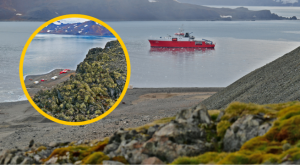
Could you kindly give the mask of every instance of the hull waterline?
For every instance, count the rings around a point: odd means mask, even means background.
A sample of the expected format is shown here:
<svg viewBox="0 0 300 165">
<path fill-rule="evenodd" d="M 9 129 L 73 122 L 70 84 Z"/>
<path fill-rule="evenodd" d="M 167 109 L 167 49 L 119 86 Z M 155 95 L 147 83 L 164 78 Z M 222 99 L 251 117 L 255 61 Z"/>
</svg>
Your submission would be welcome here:
<svg viewBox="0 0 300 165">
<path fill-rule="evenodd" d="M 215 46 L 215 44 L 211 44 L 207 43 L 204 41 L 171 41 L 155 40 L 149 40 L 151 47 L 161 47 L 180 48 L 210 48 L 214 48 Z"/>
</svg>

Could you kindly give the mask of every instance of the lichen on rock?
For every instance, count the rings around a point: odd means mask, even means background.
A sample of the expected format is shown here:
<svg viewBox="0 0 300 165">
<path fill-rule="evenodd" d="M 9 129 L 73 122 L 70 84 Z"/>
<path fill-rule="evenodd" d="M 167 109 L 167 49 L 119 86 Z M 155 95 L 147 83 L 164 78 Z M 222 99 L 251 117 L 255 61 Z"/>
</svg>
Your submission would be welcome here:
<svg viewBox="0 0 300 165">
<path fill-rule="evenodd" d="M 104 49 L 100 48 L 94 48 L 90 49 L 83 62 L 77 65 L 76 74 L 71 76 L 69 80 L 59 84 L 50 90 L 40 91 L 35 95 L 33 99 L 37 106 L 41 108 L 45 112 L 50 115 L 61 120 L 72 122 L 77 122 L 89 120 L 97 117 L 104 113 L 113 106 L 116 101 L 120 96 L 123 90 L 126 81 L 127 71 L 127 65 L 123 49 L 118 41 L 112 41 L 107 43 Z"/>
</svg>

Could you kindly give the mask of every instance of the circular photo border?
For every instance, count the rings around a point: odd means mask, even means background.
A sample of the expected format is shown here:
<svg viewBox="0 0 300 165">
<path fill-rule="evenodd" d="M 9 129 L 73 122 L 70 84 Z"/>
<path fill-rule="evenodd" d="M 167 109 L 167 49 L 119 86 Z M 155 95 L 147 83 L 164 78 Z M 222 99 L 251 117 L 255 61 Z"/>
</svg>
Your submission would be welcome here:
<svg viewBox="0 0 300 165">
<path fill-rule="evenodd" d="M 70 15 L 65 15 L 54 18 L 48 21 L 42 25 L 37 29 L 34 32 L 27 41 L 23 49 L 20 60 L 19 69 L 19 73 L 21 85 L 24 92 L 28 100 L 35 109 L 41 114 L 45 117 L 57 123 L 65 125 L 69 125 L 74 126 L 90 124 L 99 120 L 105 117 L 113 111 L 120 103 L 124 97 L 129 85 L 131 69 L 129 55 L 124 43 L 118 34 L 108 25 L 102 21 L 96 18 L 90 16 L 79 14 L 68 14 Z M 52 23 L 63 19 L 67 19 L 68 18 L 82 18 L 90 20 L 98 23 L 108 29 L 117 39 L 121 45 L 122 48 L 125 54 L 126 61 L 127 63 L 127 71 L 126 82 L 122 92 L 120 96 L 113 106 L 107 111 L 103 114 L 93 119 L 81 122 L 69 122 L 61 120 L 58 119 L 49 115 L 39 108 L 32 99 L 29 94 L 26 88 L 24 80 L 23 70 L 23 66 L 25 55 L 29 46 L 31 42 L 38 33 L 45 27 Z"/>
</svg>

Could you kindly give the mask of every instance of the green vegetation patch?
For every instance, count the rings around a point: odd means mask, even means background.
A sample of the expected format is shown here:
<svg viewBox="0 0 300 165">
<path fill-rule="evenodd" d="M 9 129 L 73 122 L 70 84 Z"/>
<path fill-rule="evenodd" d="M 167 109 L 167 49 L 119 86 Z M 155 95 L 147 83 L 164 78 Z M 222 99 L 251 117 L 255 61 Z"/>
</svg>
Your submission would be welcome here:
<svg viewBox="0 0 300 165">
<path fill-rule="evenodd" d="M 72 144 L 66 147 L 58 148 L 55 149 L 48 158 L 43 160 L 45 162 L 52 158 L 53 157 L 57 157 L 59 158 L 57 162 L 60 163 L 64 163 L 65 160 L 60 160 L 60 158 L 62 158 L 65 156 L 67 156 L 69 161 L 73 163 L 74 163 L 77 161 L 83 161 L 84 163 L 91 164 L 90 162 L 96 162 L 100 161 L 101 162 L 104 160 L 108 160 L 106 155 L 105 155 L 101 152 L 103 151 L 105 146 L 108 144 L 109 140 L 107 137 L 104 141 L 99 142 L 92 146 L 90 145 L 93 143 L 81 145 L 72 145 Z M 96 158 L 94 157 L 98 157 L 97 160 L 95 160 Z"/>
<path fill-rule="evenodd" d="M 106 47 L 104 49 L 100 48 L 94 48 L 89 51 L 84 61 L 80 63 L 77 67 L 75 75 L 71 75 L 69 80 L 59 84 L 50 90 L 40 91 L 34 96 L 33 100 L 39 108 L 40 107 L 45 112 L 50 115 L 61 120 L 72 122 L 77 122 L 89 120 L 97 117 L 101 115 L 111 108 L 122 93 L 126 81 L 127 71 L 127 65 L 124 53 L 122 48 L 118 41 L 112 41 L 107 43 Z"/>
<path fill-rule="evenodd" d="M 297 102 L 292 102 L 276 104 L 261 105 L 241 103 L 236 102 L 229 105 L 225 112 L 225 114 L 217 127 L 218 136 L 224 136 L 226 130 L 231 124 L 228 120 L 233 117 L 240 117 L 247 114 L 253 114 L 264 113 L 266 118 L 267 117 L 277 118 L 272 127 L 264 136 L 259 136 L 251 139 L 244 144 L 239 151 L 231 153 L 217 152 L 210 152 L 194 157 L 178 157 L 172 164 L 233 164 L 259 164 L 264 163 L 268 164 L 277 163 L 281 163 L 285 161 L 295 161 L 300 159 L 300 131 L 299 127 L 300 123 L 300 102 L 296 101 Z"/>
</svg>

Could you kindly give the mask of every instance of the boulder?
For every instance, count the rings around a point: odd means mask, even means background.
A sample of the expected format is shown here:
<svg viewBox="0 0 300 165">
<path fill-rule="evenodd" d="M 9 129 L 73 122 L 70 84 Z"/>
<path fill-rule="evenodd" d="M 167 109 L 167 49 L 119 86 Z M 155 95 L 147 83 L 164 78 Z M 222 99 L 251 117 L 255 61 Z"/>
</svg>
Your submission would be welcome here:
<svg viewBox="0 0 300 165">
<path fill-rule="evenodd" d="M 192 108 L 182 110 L 176 115 L 176 119 L 174 119 L 180 123 L 192 123 L 197 124 L 204 123 L 209 124 L 211 123 L 211 119 L 208 113 L 207 109 L 204 105 L 200 104 Z"/>
<path fill-rule="evenodd" d="M 10 163 L 11 164 L 20 164 L 23 160 L 24 158 L 19 155 L 17 155 L 13 157 Z"/>
<path fill-rule="evenodd" d="M 116 161 L 111 161 L 105 160 L 101 163 L 104 165 L 125 165 L 123 163 Z"/>
<path fill-rule="evenodd" d="M 14 155 L 10 153 L 8 154 L 7 155 L 4 160 L 4 163 L 2 164 L 9 164 L 11 160 L 11 159 L 13 156 Z"/>
<path fill-rule="evenodd" d="M 238 151 L 243 144 L 249 140 L 255 137 L 264 135 L 272 126 L 274 119 L 272 119 L 264 118 L 264 114 L 260 114 L 256 115 L 247 115 L 240 118 L 236 121 L 227 129 L 223 140 L 224 146 L 224 151 L 229 152 L 231 152 Z"/>
<path fill-rule="evenodd" d="M 162 127 L 155 132 L 153 136 L 156 139 L 167 138 L 171 141 L 180 144 L 188 144 L 195 143 L 195 140 L 204 140 L 206 139 L 206 135 L 204 130 L 200 129 L 197 125 L 193 124 L 183 123 L 179 123 L 175 121 L 171 121 L 171 122 Z"/>
<path fill-rule="evenodd" d="M 225 112 L 225 110 L 221 110 L 216 120 L 216 122 L 220 122 L 222 117 L 224 116 Z"/>
<path fill-rule="evenodd" d="M 149 158 L 148 158 L 142 161 L 144 162 L 140 163 L 143 165 L 153 165 L 160 164 L 164 164 L 161 160 L 156 157 L 151 157 Z"/>
</svg>

